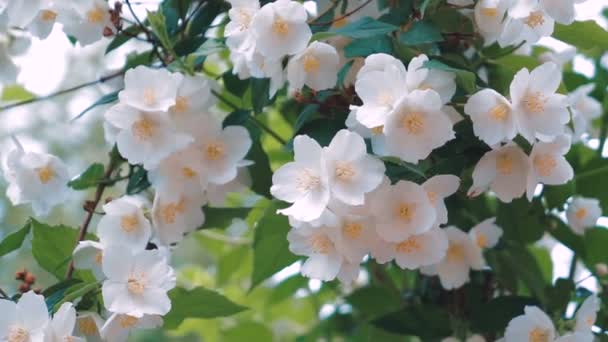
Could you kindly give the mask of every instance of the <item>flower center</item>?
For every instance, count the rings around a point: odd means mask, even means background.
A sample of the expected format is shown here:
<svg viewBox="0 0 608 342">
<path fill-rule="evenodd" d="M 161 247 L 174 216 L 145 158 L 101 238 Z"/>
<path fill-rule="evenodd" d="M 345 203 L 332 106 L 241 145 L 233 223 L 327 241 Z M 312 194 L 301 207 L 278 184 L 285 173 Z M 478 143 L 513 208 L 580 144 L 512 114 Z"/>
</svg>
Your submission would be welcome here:
<svg viewBox="0 0 608 342">
<path fill-rule="evenodd" d="M 138 278 L 132 276 L 128 279 L 127 284 L 128 291 L 132 294 L 136 295 L 140 295 L 144 293 L 145 289 L 145 285 L 143 281 L 142 277 Z"/>
<path fill-rule="evenodd" d="M 139 321 L 139 319 L 135 317 L 127 315 L 123 315 L 119 320 L 119 322 L 120 326 L 124 329 L 130 328 L 136 325 Z"/>
<path fill-rule="evenodd" d="M 363 228 L 360 223 L 350 222 L 348 222 L 343 225 L 342 230 L 343 234 L 345 235 L 349 238 L 354 240 L 360 237 Z"/>
<path fill-rule="evenodd" d="M 549 340 L 549 332 L 543 329 L 536 327 L 529 334 L 529 342 L 548 342 Z"/>
<path fill-rule="evenodd" d="M 384 126 L 379 126 L 372 128 L 371 131 L 373 135 L 379 135 L 383 134 L 383 130 Z"/>
<path fill-rule="evenodd" d="M 197 176 L 199 174 L 191 168 L 189 167 L 183 167 L 182 170 L 182 175 L 186 178 L 191 179 Z"/>
<path fill-rule="evenodd" d="M 427 191 L 427 196 L 430 202 L 434 205 L 437 201 L 438 196 L 436 192 L 431 191 Z"/>
<path fill-rule="evenodd" d="M 177 96 L 175 101 L 175 105 L 172 107 L 172 111 L 176 113 L 182 113 L 186 112 L 189 108 L 189 102 L 188 98 L 181 96 Z"/>
<path fill-rule="evenodd" d="M 185 210 L 185 201 L 183 198 L 177 203 L 172 203 L 168 204 L 161 209 L 161 216 L 163 220 L 166 224 L 171 224 L 175 223 L 178 214 L 182 214 Z"/>
<path fill-rule="evenodd" d="M 343 181 L 347 181 L 352 180 L 356 173 L 353 167 L 350 163 L 346 162 L 338 162 L 336 165 L 335 172 L 335 176 L 339 179 Z"/>
<path fill-rule="evenodd" d="M 7 341 L 10 342 L 24 342 L 29 341 L 29 332 L 25 329 L 19 326 L 15 326 L 10 328 Z"/>
<path fill-rule="evenodd" d="M 448 261 L 455 262 L 459 262 L 463 261 L 465 256 L 464 249 L 462 245 L 457 243 L 451 243 L 448 248 L 446 252 L 446 257 Z"/>
<path fill-rule="evenodd" d="M 544 24 L 544 17 L 542 11 L 534 11 L 530 13 L 530 15 L 524 20 L 525 24 L 532 28 L 539 26 Z"/>
<path fill-rule="evenodd" d="M 481 14 L 485 16 L 492 17 L 496 17 L 498 13 L 498 9 L 495 7 L 489 7 L 485 8 L 482 8 L 481 10 Z"/>
<path fill-rule="evenodd" d="M 334 21 L 332 26 L 336 29 L 339 28 L 343 27 L 347 24 L 349 23 L 348 17 L 344 16 L 343 16 L 337 20 Z"/>
<path fill-rule="evenodd" d="M 496 121 L 505 121 L 509 115 L 510 111 L 509 107 L 503 103 L 500 103 L 496 105 L 490 110 L 490 116 Z"/>
<path fill-rule="evenodd" d="M 303 169 L 298 175 L 296 179 L 296 188 L 302 192 L 307 192 L 315 189 L 319 187 L 321 183 L 320 177 L 314 174 L 312 170 L 308 169 Z"/>
<path fill-rule="evenodd" d="M 99 7 L 95 7 L 94 9 L 89 10 L 86 14 L 87 20 L 89 23 L 96 24 L 103 22 L 105 17 L 106 11 Z"/>
<path fill-rule="evenodd" d="M 539 174 L 544 177 L 547 177 L 551 175 L 557 164 L 556 159 L 552 155 L 546 154 L 538 155 L 534 157 L 533 163 Z"/>
<path fill-rule="evenodd" d="M 410 112 L 405 115 L 402 120 L 402 126 L 409 134 L 418 135 L 423 133 L 425 125 L 425 120 L 422 113 L 416 112 Z"/>
<path fill-rule="evenodd" d="M 157 101 L 156 93 L 155 92 L 153 88 L 145 88 L 143 92 L 143 98 L 144 104 L 150 106 L 156 103 Z"/>
<path fill-rule="evenodd" d="M 488 242 L 486 237 L 485 235 L 481 233 L 477 233 L 476 236 L 476 241 L 477 245 L 481 248 L 485 248 L 488 246 Z"/>
<path fill-rule="evenodd" d="M 585 320 L 585 321 L 589 327 L 593 327 L 593 326 L 595 323 L 596 317 L 594 317 L 593 315 L 588 317 Z"/>
<path fill-rule="evenodd" d="M 56 18 L 57 17 L 57 13 L 53 11 L 46 9 L 44 10 L 42 10 L 40 14 L 40 18 L 44 21 L 54 21 Z"/>
<path fill-rule="evenodd" d="M 134 214 L 130 215 L 125 215 L 121 217 L 121 227 L 125 232 L 130 233 L 136 230 L 138 226 L 139 221 L 137 216 Z"/>
<path fill-rule="evenodd" d="M 422 246 L 419 240 L 414 236 L 411 237 L 397 244 L 395 248 L 396 252 L 402 253 L 409 254 L 413 252 L 417 252 L 421 250 Z"/>
<path fill-rule="evenodd" d="M 575 213 L 575 217 L 580 220 L 581 220 L 587 216 L 587 209 L 585 208 L 579 208 Z"/>
<path fill-rule="evenodd" d="M 394 102 L 394 98 L 391 94 L 383 93 L 379 95 L 377 101 L 380 105 L 387 106 L 392 106 Z"/>
<path fill-rule="evenodd" d="M 311 241 L 312 248 L 315 253 L 325 254 L 329 253 L 333 246 L 333 244 L 331 240 L 325 235 L 319 235 L 321 234 L 314 236 Z"/>
<path fill-rule="evenodd" d="M 48 165 L 41 168 L 36 169 L 37 174 L 40 182 L 44 184 L 46 184 L 52 180 L 55 176 L 55 173 L 53 169 Z"/>
<path fill-rule="evenodd" d="M 96 324 L 93 318 L 89 317 L 83 317 L 78 320 L 78 327 L 81 333 L 87 336 L 90 336 L 94 335 L 98 333 L 98 329 Z"/>
<path fill-rule="evenodd" d="M 510 155 L 506 153 L 502 153 L 497 157 L 496 162 L 496 168 L 499 173 L 503 175 L 508 175 L 512 173 L 513 171 L 513 161 Z"/>
<path fill-rule="evenodd" d="M 289 34 L 290 28 L 289 29 L 289 24 L 281 18 L 280 17 L 276 17 L 273 23 L 272 28 L 273 32 L 280 36 L 284 37 Z"/>
<path fill-rule="evenodd" d="M 414 203 L 402 203 L 398 206 L 397 211 L 398 217 L 406 223 L 410 223 L 412 220 L 414 216 L 416 209 L 416 204 Z"/>
<path fill-rule="evenodd" d="M 535 92 L 533 93 L 528 93 L 525 97 L 523 101 L 526 110 L 530 113 L 542 113 L 544 110 L 546 100 L 543 95 L 539 92 Z"/>
<path fill-rule="evenodd" d="M 241 8 L 237 10 L 238 21 L 240 26 L 240 30 L 243 31 L 248 29 L 252 20 L 252 17 L 250 13 L 246 10 L 242 8 Z"/>
<path fill-rule="evenodd" d="M 151 120 L 145 117 L 141 118 L 132 125 L 132 132 L 134 136 L 141 141 L 149 140 L 154 134 L 155 128 L 155 123 Z"/>
<path fill-rule="evenodd" d="M 311 54 L 306 54 L 303 58 L 303 67 L 306 73 L 314 73 L 318 71 L 320 67 L 320 62 L 319 58 Z"/>
<path fill-rule="evenodd" d="M 211 143 L 206 146 L 205 151 L 205 155 L 207 160 L 213 160 L 211 161 L 217 160 L 223 157 L 224 153 L 224 146 L 220 143 Z"/>
<path fill-rule="evenodd" d="M 100 249 L 95 255 L 94 259 L 96 264 L 101 265 L 102 263 L 103 257 L 103 253 Z"/>
</svg>

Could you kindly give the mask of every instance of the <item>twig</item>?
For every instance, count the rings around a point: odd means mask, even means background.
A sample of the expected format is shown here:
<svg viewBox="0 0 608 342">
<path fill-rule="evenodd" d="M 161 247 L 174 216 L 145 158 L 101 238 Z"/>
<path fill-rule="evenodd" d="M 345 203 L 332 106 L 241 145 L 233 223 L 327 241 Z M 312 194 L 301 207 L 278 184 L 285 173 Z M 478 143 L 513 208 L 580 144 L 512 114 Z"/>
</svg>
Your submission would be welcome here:
<svg viewBox="0 0 608 342">
<path fill-rule="evenodd" d="M 84 239 L 86 235 L 91 221 L 98 205 L 102 198 L 104 192 L 107 186 L 107 183 L 100 182 L 97 186 L 95 196 L 90 206 L 86 208 L 87 213 L 85 217 L 84 221 L 80 229 L 78 239 L 75 244 L 77 244 Z M 108 165 L 107 169 L 104 175 L 104 179 L 109 179 L 114 171 L 120 164 L 121 162 L 114 157 L 114 153 L 112 151 L 110 154 L 110 161 Z M 72 259 L 66 273 L 65 279 L 70 279 L 74 271 L 74 263 Z"/>
<path fill-rule="evenodd" d="M 156 40 L 153 33 L 144 25 L 135 13 L 129 0 L 124 0 L 132 16 L 138 25 L 142 30 L 146 36 L 147 40 L 153 44 L 153 50 L 154 54 L 158 57 L 163 66 L 167 65 L 163 57 L 158 49 L 158 45 L 156 44 Z"/>
<path fill-rule="evenodd" d="M 10 298 L 2 288 L 0 288 L 0 295 L 7 299 L 9 299 Z"/>
<path fill-rule="evenodd" d="M 48 95 L 18 102 L 1 107 L 0 108 L 0 112 L 20 106 L 49 99 L 68 93 L 96 84 L 105 82 L 109 80 L 123 75 L 125 71 L 120 71 L 113 74 L 99 78 L 99 79 L 82 84 L 69 88 L 62 90 L 56 92 Z"/>
<path fill-rule="evenodd" d="M 320 26 L 326 26 L 342 20 L 345 19 L 359 11 L 372 2 L 372 0 L 368 0 L 362 4 L 354 9 L 346 13 L 341 16 L 330 21 L 318 23 L 313 22 L 309 23 L 309 25 Z"/>
</svg>

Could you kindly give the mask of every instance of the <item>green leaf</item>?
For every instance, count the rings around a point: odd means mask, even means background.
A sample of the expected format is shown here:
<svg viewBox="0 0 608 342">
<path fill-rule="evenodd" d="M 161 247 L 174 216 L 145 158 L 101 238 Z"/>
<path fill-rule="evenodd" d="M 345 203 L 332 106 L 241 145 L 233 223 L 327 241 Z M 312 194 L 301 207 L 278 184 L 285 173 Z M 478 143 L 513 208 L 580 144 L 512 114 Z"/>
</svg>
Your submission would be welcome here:
<svg viewBox="0 0 608 342">
<path fill-rule="evenodd" d="M 192 17 L 188 26 L 187 32 L 190 36 L 194 36 L 202 34 L 204 32 L 211 26 L 212 22 L 220 13 L 228 10 L 228 3 L 224 1 L 206 1 L 205 5 L 198 10 Z"/>
<path fill-rule="evenodd" d="M 348 303 L 364 317 L 368 319 L 376 318 L 381 315 L 396 311 L 400 308 L 401 304 L 400 298 L 393 292 L 389 292 L 384 288 L 373 286 L 369 286 L 367 287 L 363 287 L 356 290 L 345 298 Z"/>
<path fill-rule="evenodd" d="M 544 189 L 543 194 L 549 209 L 555 208 L 561 210 L 569 197 L 575 194 L 576 190 L 575 181 L 571 181 L 567 183 L 562 185 L 544 185 Z"/>
<path fill-rule="evenodd" d="M 6 236 L 0 243 L 0 257 L 5 255 L 20 248 L 22 245 L 31 228 L 30 222 L 27 222 L 23 227 L 16 231 Z"/>
<path fill-rule="evenodd" d="M 167 329 L 176 329 L 186 318 L 196 318 L 209 319 L 234 315 L 247 309 L 246 307 L 236 304 L 217 292 L 201 287 L 188 290 L 179 287 L 170 291 L 169 295 L 172 305 L 171 311 L 164 317 L 164 327 Z"/>
<path fill-rule="evenodd" d="M 605 247 L 608 246 L 608 229 L 602 228 L 594 228 L 586 230 L 584 238 L 586 254 L 585 261 L 590 265 L 594 265 L 598 263 L 608 263 L 608 248 Z"/>
<path fill-rule="evenodd" d="M 68 289 L 75 285 L 84 283 L 79 279 L 70 278 L 61 281 L 51 286 L 43 291 L 42 294 L 44 296 L 47 307 L 49 311 L 53 309 L 57 303 L 59 303 L 63 298 Z"/>
<path fill-rule="evenodd" d="M 173 47 L 171 40 L 169 36 L 166 24 L 166 19 L 161 6 L 158 11 L 154 12 L 148 11 L 147 18 L 152 30 L 159 40 L 162 46 L 167 49 L 171 51 Z"/>
<path fill-rule="evenodd" d="M 268 304 L 273 305 L 278 303 L 290 297 L 295 294 L 298 289 L 306 287 L 308 283 L 309 279 L 304 277 L 299 274 L 296 274 L 284 280 L 275 286 L 272 290 L 268 299 Z"/>
<path fill-rule="evenodd" d="M 573 233 L 573 232 L 560 218 L 551 216 L 549 218 L 549 227 L 548 231 L 553 237 L 576 253 L 579 256 L 583 258 L 585 257 L 585 245 L 582 237 Z"/>
<path fill-rule="evenodd" d="M 78 119 L 91 110 L 98 106 L 107 104 L 112 103 L 118 100 L 118 93 L 121 91 L 114 91 L 114 92 L 107 94 L 103 96 L 97 100 L 92 104 L 86 108 L 75 117 L 70 121 L 74 121 Z"/>
<path fill-rule="evenodd" d="M 19 101 L 25 101 L 30 100 L 35 98 L 35 95 L 30 92 L 23 87 L 19 85 L 12 85 L 10 86 L 5 86 L 1 93 L 1 100 L 6 102 Z"/>
<path fill-rule="evenodd" d="M 264 107 L 269 104 L 269 97 L 270 79 L 264 78 L 265 79 L 251 78 L 250 82 L 251 88 L 251 98 L 253 109 L 255 114 L 259 114 L 263 112 Z"/>
<path fill-rule="evenodd" d="M 571 295 L 575 290 L 575 285 L 572 280 L 567 279 L 563 278 L 559 278 L 552 287 L 548 287 L 547 292 L 548 303 L 547 307 L 547 311 L 556 313 L 560 315 L 564 313 L 571 299 Z"/>
<path fill-rule="evenodd" d="M 307 122 L 311 121 L 315 114 L 318 113 L 320 106 L 319 104 L 308 104 L 304 109 L 297 117 L 294 127 L 294 132 L 299 132 L 299 131 Z"/>
<path fill-rule="evenodd" d="M 272 171 L 270 165 L 270 161 L 267 154 L 259 141 L 254 141 L 249 152 L 246 157 L 246 159 L 255 162 L 248 167 L 252 182 L 251 189 L 254 192 L 267 198 L 272 198 L 270 192 L 270 188 L 272 185 Z"/>
<path fill-rule="evenodd" d="M 281 208 L 279 202 L 273 201 L 265 211 L 263 216 L 257 223 L 254 234 L 253 253 L 253 271 L 250 289 L 254 288 L 264 280 L 298 260 L 298 258 L 289 251 L 288 247 L 287 234 L 290 229 L 288 218 L 275 212 Z"/>
<path fill-rule="evenodd" d="M 226 45 L 222 41 L 214 39 L 208 39 L 194 52 L 192 54 L 193 56 L 198 57 L 205 57 L 212 54 L 218 53 L 226 49 Z"/>
<path fill-rule="evenodd" d="M 131 195 L 137 194 L 145 190 L 151 186 L 147 176 L 147 171 L 140 165 L 131 166 L 132 171 L 127 183 L 126 194 Z"/>
<path fill-rule="evenodd" d="M 239 97 L 241 97 L 245 92 L 250 84 L 250 80 L 243 80 L 239 79 L 237 75 L 233 74 L 230 70 L 222 75 L 222 79 L 224 83 L 224 87 L 231 93 Z"/>
<path fill-rule="evenodd" d="M 543 235 L 546 225 L 544 221 L 544 209 L 538 198 L 531 203 L 524 198 L 520 198 L 508 203 L 500 203 L 498 208 L 497 219 L 497 224 L 503 228 L 505 239 L 518 241 L 522 243 L 530 243 L 539 240 Z"/>
<path fill-rule="evenodd" d="M 344 54 L 346 58 L 362 57 L 366 57 L 372 54 L 377 53 L 381 53 L 392 54 L 392 43 L 390 37 L 386 35 L 380 35 L 376 36 L 367 38 L 356 39 L 351 42 L 345 46 L 344 50 Z"/>
<path fill-rule="evenodd" d="M 73 251 L 76 246 L 79 231 L 65 225 L 52 226 L 44 224 L 32 219 L 31 224 L 33 233 L 32 244 L 32 252 L 35 259 L 42 268 L 54 275 L 60 280 L 64 277 L 71 259 Z M 94 236 L 88 234 L 86 239 L 94 239 Z"/>
<path fill-rule="evenodd" d="M 450 318 L 448 313 L 445 309 L 429 304 L 418 304 L 416 305 L 408 306 L 400 310 L 380 317 L 372 322 L 373 325 L 393 333 L 405 335 L 414 335 L 419 337 L 423 340 L 438 339 L 451 335 L 452 333 L 450 326 Z"/>
<path fill-rule="evenodd" d="M 425 21 L 416 21 L 408 31 L 404 32 L 399 35 L 399 40 L 403 43 L 407 45 L 416 45 L 425 44 L 443 41 L 443 37 L 440 32 L 432 23 Z"/>
<path fill-rule="evenodd" d="M 608 209 L 608 192 L 602 185 L 608 177 L 608 159 L 596 159 L 591 161 L 585 166 L 584 170 L 576 170 L 578 171 L 575 175 L 576 194 L 587 197 L 597 198 L 601 203 L 601 207 Z"/>
<path fill-rule="evenodd" d="M 368 38 L 389 33 L 398 29 L 398 27 L 384 22 L 378 21 L 370 17 L 364 17 L 337 29 L 327 32 L 328 34 L 339 35 L 357 39 L 358 38 Z"/>
<path fill-rule="evenodd" d="M 596 21 L 592 20 L 586 21 L 576 21 L 570 24 L 566 25 L 556 23 L 553 34 L 553 37 L 567 43 L 575 46 L 580 49 L 585 50 L 594 48 L 598 48 L 601 50 L 608 50 L 608 32 L 601 27 Z"/>
<path fill-rule="evenodd" d="M 533 298 L 517 296 L 504 296 L 495 298 L 475 309 L 471 316 L 471 322 L 475 330 L 488 333 L 502 332 L 513 318 L 524 313 L 524 307 L 528 305 L 538 305 L 538 301 Z"/>
<path fill-rule="evenodd" d="M 240 323 L 228 329 L 223 332 L 222 341 L 225 342 L 232 342 L 255 341 L 271 341 L 275 340 L 272 330 L 263 324 L 255 322 L 238 322 Z"/>
<path fill-rule="evenodd" d="M 226 228 L 231 224 L 234 219 L 245 219 L 251 210 L 253 208 L 226 208 L 208 207 L 204 207 L 203 210 L 205 214 L 205 220 L 204 224 L 197 229 Z"/>
<path fill-rule="evenodd" d="M 474 73 L 466 70 L 451 67 L 437 60 L 428 60 L 423 66 L 429 69 L 436 69 L 448 72 L 453 72 L 456 76 L 456 82 L 466 93 L 471 94 L 476 91 L 476 77 Z"/>
<path fill-rule="evenodd" d="M 121 46 L 141 32 L 140 26 L 134 25 L 122 30 L 119 34 L 115 36 L 107 47 L 106 46 L 105 55 L 112 51 Z"/>
<path fill-rule="evenodd" d="M 100 163 L 94 163 L 88 167 L 85 171 L 75 178 L 68 182 L 68 186 L 76 190 L 83 190 L 89 188 L 94 187 L 104 178 L 105 170 L 104 165 Z"/>
</svg>

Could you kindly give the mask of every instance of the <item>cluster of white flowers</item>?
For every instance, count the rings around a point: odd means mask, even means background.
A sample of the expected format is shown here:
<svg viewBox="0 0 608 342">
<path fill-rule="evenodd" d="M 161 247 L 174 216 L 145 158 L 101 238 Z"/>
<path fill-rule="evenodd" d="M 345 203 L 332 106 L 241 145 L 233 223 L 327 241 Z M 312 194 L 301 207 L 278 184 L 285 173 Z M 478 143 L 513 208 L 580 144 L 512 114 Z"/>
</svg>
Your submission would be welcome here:
<svg viewBox="0 0 608 342">
<path fill-rule="evenodd" d="M 597 221 L 602 215 L 602 210 L 598 199 L 581 197 L 577 196 L 572 198 L 568 204 L 566 211 L 566 217 L 569 225 L 574 232 L 579 235 L 584 235 L 586 229 L 592 228 L 596 225 Z"/>
<path fill-rule="evenodd" d="M 356 92 L 363 102 L 362 106 L 353 106 L 345 124 L 352 130 L 371 140 L 374 153 L 378 155 L 398 157 L 405 161 L 415 163 L 427 157 L 434 150 L 454 138 L 453 123 L 448 115 L 449 107 L 444 105 L 452 98 L 456 90 L 455 75 L 442 70 L 425 68 L 425 64 L 428 60 L 427 55 L 419 55 L 411 60 L 407 70 L 401 61 L 387 54 L 372 54 L 366 58 L 363 66 L 358 72 L 355 87 Z"/>
<path fill-rule="evenodd" d="M 307 22 L 308 14 L 302 3 L 290 0 L 277 0 L 260 7 L 259 0 L 229 0 L 232 6 L 228 13 L 230 20 L 225 29 L 226 43 L 230 50 L 230 59 L 233 64 L 233 72 L 243 79 L 251 77 L 270 79 L 269 94 L 271 98 L 288 80 L 291 91 L 299 90 L 305 85 L 316 91 L 332 88 L 336 85 L 339 68 L 339 56 L 334 46 L 321 42 L 309 42 L 313 34 Z M 289 57 L 287 68 L 283 68 L 284 57 Z"/>
<path fill-rule="evenodd" d="M 111 21 L 110 8 L 106 0 L 82 0 L 78 1 L 60 0 L 29 0 L 27 1 L 8 1 L 0 2 L 0 14 L 6 14 L 8 19 L 8 26 L 25 29 L 34 36 L 43 39 L 47 38 L 56 23 L 61 24 L 65 33 L 76 38 L 83 45 L 87 45 L 102 39 L 105 30 L 113 30 L 114 26 Z"/>
<path fill-rule="evenodd" d="M 424 268 L 428 274 L 438 274 L 444 287 L 449 288 L 459 287 L 467 281 L 470 268 L 479 269 L 484 266 L 482 248 L 490 248 L 496 244 L 503 231 L 489 219 L 473 228 L 468 235 L 454 227 L 440 228 L 449 221 L 444 199 L 456 192 L 460 183 L 459 177 L 451 175 L 439 175 L 429 179 L 421 185 L 407 181 L 400 181 L 392 185 L 384 175 L 385 168 L 381 161 L 367 153 L 364 138 L 353 132 L 341 129 L 327 147 L 322 147 L 314 140 L 306 136 L 297 136 L 294 141 L 294 161 L 284 165 L 275 172 L 271 192 L 276 198 L 293 204 L 278 212 L 289 217 L 292 228 L 288 234 L 289 248 L 293 253 L 309 257 L 302 267 L 302 273 L 307 276 L 323 280 L 339 279 L 344 282 L 351 282 L 357 278 L 360 264 L 368 254 L 381 264 L 394 260 L 403 269 L 415 269 Z"/>
<path fill-rule="evenodd" d="M 477 196 L 488 189 L 492 190 L 501 201 L 509 202 L 525 193 L 530 201 L 538 184 L 558 185 L 568 183 L 573 177 L 573 169 L 563 156 L 570 150 L 571 139 L 566 130 L 566 125 L 570 119 L 567 96 L 555 93 L 561 81 L 561 72 L 555 63 L 547 62 L 529 72 L 525 67 L 516 74 L 510 86 L 511 101 L 492 89 L 484 89 L 469 97 L 464 109 L 465 113 L 471 117 L 475 134 L 493 149 L 483 156 L 474 169 L 473 176 L 474 183 L 469 192 L 469 196 Z M 517 145 L 512 142 L 518 133 L 534 146 L 529 156 Z"/>
<path fill-rule="evenodd" d="M 550 318 L 540 308 L 533 306 L 526 306 L 524 314 L 516 317 L 509 322 L 504 337 L 497 341 L 506 342 L 535 341 L 558 342 L 590 342 L 594 341 L 594 336 L 591 330 L 595 323 L 600 306 L 600 301 L 596 295 L 591 295 L 582 303 L 575 315 L 575 326 L 574 331 L 558 336 L 554 325 Z"/>
<path fill-rule="evenodd" d="M 575 17 L 575 3 L 585 2 L 585 0 L 497 0 L 481 0 L 475 3 L 474 12 L 475 23 L 480 34 L 484 37 L 485 45 L 489 45 L 495 42 L 502 46 L 516 45 L 521 43 L 532 44 L 538 42 L 540 38 L 549 36 L 553 33 L 555 22 L 563 24 L 569 24 L 573 22 Z"/>
</svg>

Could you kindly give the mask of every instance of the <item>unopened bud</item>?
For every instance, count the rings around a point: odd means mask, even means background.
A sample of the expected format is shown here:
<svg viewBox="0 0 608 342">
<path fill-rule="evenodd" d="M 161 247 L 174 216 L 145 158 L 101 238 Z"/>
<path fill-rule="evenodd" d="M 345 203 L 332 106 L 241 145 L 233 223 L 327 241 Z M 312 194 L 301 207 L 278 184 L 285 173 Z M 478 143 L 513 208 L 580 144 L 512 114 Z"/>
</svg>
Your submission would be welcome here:
<svg viewBox="0 0 608 342">
<path fill-rule="evenodd" d="M 30 285 L 34 284 L 36 280 L 36 278 L 33 274 L 28 272 L 25 276 L 24 281 L 26 283 Z"/>
<path fill-rule="evenodd" d="M 15 273 L 15 279 L 18 280 L 24 280 L 27 273 L 26 269 L 19 271 Z"/>
<path fill-rule="evenodd" d="M 29 291 L 30 291 L 31 288 L 29 284 L 25 283 L 22 283 L 19 287 L 19 289 L 18 289 L 21 293 L 25 293 Z"/>
<path fill-rule="evenodd" d="M 595 270 L 597 274 L 598 275 L 602 277 L 608 275 L 608 265 L 607 265 L 604 263 L 597 263 L 599 264 L 595 264 Z"/>
</svg>

